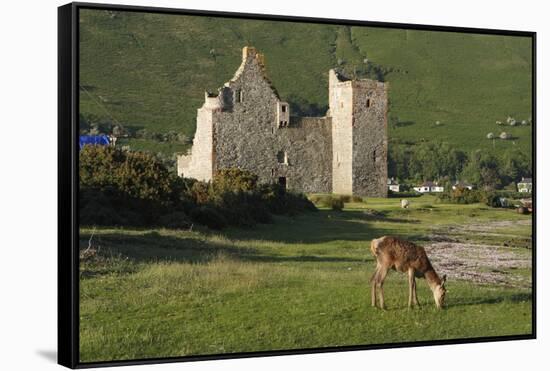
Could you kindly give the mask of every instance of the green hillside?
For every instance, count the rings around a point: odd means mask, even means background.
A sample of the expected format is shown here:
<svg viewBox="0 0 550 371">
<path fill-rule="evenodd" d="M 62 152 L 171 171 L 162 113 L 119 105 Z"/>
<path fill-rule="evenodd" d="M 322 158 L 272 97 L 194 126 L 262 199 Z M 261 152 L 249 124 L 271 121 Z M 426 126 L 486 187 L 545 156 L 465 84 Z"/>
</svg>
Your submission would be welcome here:
<svg viewBox="0 0 550 371">
<path fill-rule="evenodd" d="M 81 114 L 121 124 L 129 130 L 145 129 L 160 133 L 176 131 L 192 137 L 194 133 L 196 111 L 202 104 L 205 90 L 215 90 L 231 77 L 239 65 L 242 46 L 253 45 L 265 54 L 269 75 L 282 97 L 293 104 L 294 110 L 310 114 L 323 114 L 327 107 L 327 73 L 330 68 L 339 67 L 359 75 L 379 76 L 389 82 L 391 103 L 389 133 L 391 142 L 444 141 L 463 151 L 478 149 L 500 152 L 517 147 L 527 152 L 531 150 L 531 126 L 496 126 L 495 121 L 505 121 L 509 115 L 519 121 L 531 118 L 531 42 L 529 38 L 326 25 L 268 21 L 247 21 L 232 19 L 89 10 L 81 10 L 80 25 L 80 50 Z M 497 135 L 503 131 L 511 133 L 513 140 L 486 140 L 486 134 L 492 132 Z M 186 146 L 168 146 L 166 151 L 182 151 Z M 142 141 L 139 148 L 148 148 Z"/>
</svg>

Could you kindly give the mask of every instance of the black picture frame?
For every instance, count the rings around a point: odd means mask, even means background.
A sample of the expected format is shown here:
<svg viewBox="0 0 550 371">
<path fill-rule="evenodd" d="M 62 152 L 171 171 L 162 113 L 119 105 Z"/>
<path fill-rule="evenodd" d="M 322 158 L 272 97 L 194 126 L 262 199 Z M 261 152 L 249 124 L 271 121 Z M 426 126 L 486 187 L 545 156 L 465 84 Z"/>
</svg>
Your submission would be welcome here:
<svg viewBox="0 0 550 371">
<path fill-rule="evenodd" d="M 471 343 L 536 339 L 537 310 L 537 286 L 536 277 L 537 263 L 536 222 L 537 215 L 533 212 L 532 235 L 533 240 L 532 259 L 532 334 L 445 340 L 421 341 L 398 343 L 318 348 L 203 355 L 162 358 L 154 358 L 83 363 L 79 361 L 79 297 L 78 182 L 79 64 L 79 10 L 88 9 L 187 15 L 262 20 L 362 26 L 419 30 L 529 37 L 532 43 L 532 136 L 533 182 L 533 204 L 536 211 L 536 191 L 537 187 L 536 174 L 536 125 L 537 119 L 536 96 L 536 32 L 454 27 L 414 24 L 377 22 L 353 20 L 316 18 L 289 16 L 208 11 L 75 2 L 58 7 L 58 320 L 58 363 L 69 368 L 82 368 L 208 360 L 331 352 Z"/>
</svg>

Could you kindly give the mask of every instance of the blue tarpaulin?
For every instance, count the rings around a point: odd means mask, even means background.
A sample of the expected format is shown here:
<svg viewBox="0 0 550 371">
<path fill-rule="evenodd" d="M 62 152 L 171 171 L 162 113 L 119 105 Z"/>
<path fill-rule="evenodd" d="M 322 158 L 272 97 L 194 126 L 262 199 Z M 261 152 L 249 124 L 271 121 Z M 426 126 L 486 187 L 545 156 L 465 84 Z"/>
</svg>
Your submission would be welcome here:
<svg viewBox="0 0 550 371">
<path fill-rule="evenodd" d="M 80 149 L 82 149 L 84 145 L 109 145 L 110 143 L 109 136 L 105 135 L 81 135 L 79 141 L 79 145 Z"/>
</svg>

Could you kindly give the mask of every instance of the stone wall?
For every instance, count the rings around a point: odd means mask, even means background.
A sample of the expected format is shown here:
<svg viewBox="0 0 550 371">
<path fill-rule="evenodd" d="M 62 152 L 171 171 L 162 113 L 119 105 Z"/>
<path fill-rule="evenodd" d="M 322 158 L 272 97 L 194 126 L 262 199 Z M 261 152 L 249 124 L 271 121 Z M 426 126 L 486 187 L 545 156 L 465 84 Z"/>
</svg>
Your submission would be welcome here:
<svg viewBox="0 0 550 371">
<path fill-rule="evenodd" d="M 288 188 L 304 192 L 315 192 L 330 193 L 332 189 L 332 138 L 331 125 L 332 121 L 330 117 L 317 118 L 313 117 L 291 117 L 289 125 L 276 131 L 277 152 L 282 152 L 288 163 L 276 163 L 273 169 L 273 181 L 277 181 L 279 177 L 285 177 Z"/>
</svg>

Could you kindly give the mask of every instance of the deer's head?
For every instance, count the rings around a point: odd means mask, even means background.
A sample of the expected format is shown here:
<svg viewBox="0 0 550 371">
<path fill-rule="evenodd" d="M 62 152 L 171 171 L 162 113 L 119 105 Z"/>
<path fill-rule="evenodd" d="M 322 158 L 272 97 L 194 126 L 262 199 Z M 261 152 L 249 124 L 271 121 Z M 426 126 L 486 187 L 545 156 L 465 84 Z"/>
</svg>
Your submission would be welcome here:
<svg viewBox="0 0 550 371">
<path fill-rule="evenodd" d="M 445 297 L 446 293 L 445 284 L 446 280 L 446 276 L 445 274 L 442 278 L 441 283 L 437 285 L 433 291 L 434 298 L 437 308 L 440 309 L 444 306 Z"/>
</svg>

